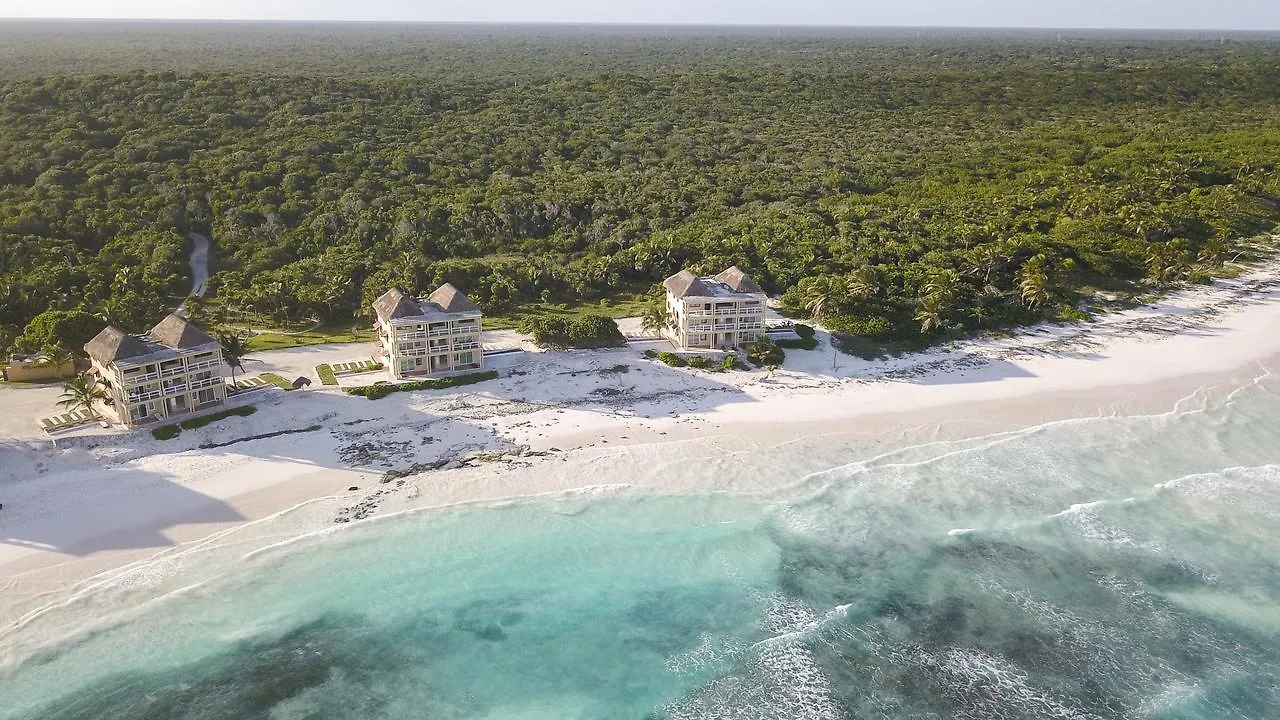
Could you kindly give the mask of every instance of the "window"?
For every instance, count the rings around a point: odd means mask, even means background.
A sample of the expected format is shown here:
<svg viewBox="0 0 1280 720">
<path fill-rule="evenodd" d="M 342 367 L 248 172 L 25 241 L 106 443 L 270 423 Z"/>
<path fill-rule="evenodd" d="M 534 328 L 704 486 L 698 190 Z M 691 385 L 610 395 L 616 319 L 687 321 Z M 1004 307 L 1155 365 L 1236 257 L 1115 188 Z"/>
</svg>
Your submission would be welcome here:
<svg viewBox="0 0 1280 720">
<path fill-rule="evenodd" d="M 211 388 L 198 391 L 197 398 L 197 402 L 201 404 L 212 402 L 216 399 L 215 391 Z"/>
<path fill-rule="evenodd" d="M 458 354 L 458 364 L 464 365 L 473 363 L 473 352 L 468 351 Z"/>
</svg>

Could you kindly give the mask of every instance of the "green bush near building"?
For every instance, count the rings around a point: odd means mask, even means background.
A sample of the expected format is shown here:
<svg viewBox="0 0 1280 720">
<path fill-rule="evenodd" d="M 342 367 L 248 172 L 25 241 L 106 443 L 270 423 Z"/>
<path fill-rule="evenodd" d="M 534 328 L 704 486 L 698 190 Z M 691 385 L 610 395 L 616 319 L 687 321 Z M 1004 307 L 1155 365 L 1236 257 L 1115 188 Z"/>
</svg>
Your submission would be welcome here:
<svg viewBox="0 0 1280 720">
<path fill-rule="evenodd" d="M 530 335 L 535 343 L 541 347 L 562 349 L 567 348 L 586 348 L 619 347 L 626 345 L 626 339 L 618 328 L 613 318 L 603 315 L 588 315 L 580 317 L 564 317 L 556 316 L 527 318 L 519 326 L 520 332 Z"/>
<path fill-rule="evenodd" d="M 395 384 L 386 382 L 382 382 L 369 386 L 363 386 L 347 388 L 345 393 L 355 396 L 361 396 L 371 400 L 381 399 L 392 393 L 425 390 L 432 390 L 445 389 L 483 382 L 498 378 L 498 371 L 485 371 L 481 372 L 440 378 L 434 378 L 411 382 Z"/>
<path fill-rule="evenodd" d="M 656 358 L 661 362 L 672 367 L 685 367 L 690 363 L 682 356 L 667 352 L 658 352 Z"/>
<path fill-rule="evenodd" d="M 165 425 L 154 428 L 151 432 L 154 438 L 160 440 L 168 440 L 178 436 L 181 431 L 180 427 L 176 424 Z"/>
<path fill-rule="evenodd" d="M 186 419 L 174 424 L 162 425 L 151 430 L 153 437 L 160 440 L 167 440 L 177 437 L 183 429 L 189 430 L 196 429 L 226 418 L 234 416 L 246 417 L 255 413 L 258 409 L 253 406 L 241 406 L 218 412 Z"/>
<path fill-rule="evenodd" d="M 783 349 L 766 337 L 762 336 L 749 347 L 747 356 L 749 362 L 758 367 L 781 366 L 785 359 L 785 353 Z"/>
</svg>

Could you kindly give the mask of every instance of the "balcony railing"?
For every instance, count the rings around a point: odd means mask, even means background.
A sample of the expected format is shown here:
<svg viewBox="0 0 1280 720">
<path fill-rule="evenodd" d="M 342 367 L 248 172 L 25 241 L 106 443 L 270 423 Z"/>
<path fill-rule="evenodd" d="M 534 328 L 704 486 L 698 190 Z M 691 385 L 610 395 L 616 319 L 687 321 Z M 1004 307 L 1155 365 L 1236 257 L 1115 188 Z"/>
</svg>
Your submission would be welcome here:
<svg viewBox="0 0 1280 720">
<path fill-rule="evenodd" d="M 754 330 L 763 329 L 763 323 L 759 322 L 743 322 L 739 324 L 738 329 L 743 330 Z"/>
<path fill-rule="evenodd" d="M 156 390 L 141 392 L 132 392 L 127 395 L 129 405 L 158 398 L 162 395 L 161 390 Z"/>
<path fill-rule="evenodd" d="M 464 350 L 478 348 L 480 347 L 480 343 L 473 341 L 463 342 L 455 343 L 453 347 L 454 350 Z"/>
<path fill-rule="evenodd" d="M 205 379 L 194 380 L 189 383 L 190 389 L 195 390 L 201 389 L 209 387 L 214 387 L 225 381 L 220 377 L 210 377 Z"/>
<path fill-rule="evenodd" d="M 154 372 L 145 374 L 125 375 L 124 380 L 128 385 L 133 386 L 139 385 L 148 382 L 157 380 L 159 378 L 159 374 Z"/>
<path fill-rule="evenodd" d="M 182 365 L 178 365 L 178 366 L 166 368 L 162 367 L 159 374 L 161 378 L 185 374 L 187 372 L 187 368 Z"/>
<path fill-rule="evenodd" d="M 221 366 L 222 362 L 215 360 L 208 360 L 191 364 L 187 366 L 187 371 L 192 372 L 207 369 L 217 368 Z"/>
</svg>

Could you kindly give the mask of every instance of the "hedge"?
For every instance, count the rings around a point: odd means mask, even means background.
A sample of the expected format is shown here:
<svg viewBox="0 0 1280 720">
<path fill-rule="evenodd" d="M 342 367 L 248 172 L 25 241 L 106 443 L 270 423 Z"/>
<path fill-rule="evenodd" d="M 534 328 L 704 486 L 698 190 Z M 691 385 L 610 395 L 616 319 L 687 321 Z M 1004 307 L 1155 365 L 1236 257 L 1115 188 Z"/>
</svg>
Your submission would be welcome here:
<svg viewBox="0 0 1280 720">
<path fill-rule="evenodd" d="M 436 390 L 468 385 L 495 379 L 499 376 L 497 371 L 482 372 L 395 384 L 387 382 L 380 382 L 370 386 L 363 386 L 347 388 L 345 392 L 350 395 L 366 397 L 371 400 L 377 400 L 395 392 L 405 392 L 423 390 Z"/>
<path fill-rule="evenodd" d="M 258 410 L 255 406 L 240 406 L 215 413 L 189 418 L 174 424 L 162 425 L 151 430 L 153 437 L 160 440 L 167 440 L 178 436 L 183 429 L 191 430 L 202 427 L 219 420 L 234 416 L 246 417 L 253 414 Z"/>
<path fill-rule="evenodd" d="M 534 342 L 540 347 L 557 348 L 585 348 L 618 347 L 626 345 L 626 339 L 612 318 L 604 315 L 588 315 L 581 317 L 535 317 L 524 320 L 519 327 L 520 331 L 531 336 Z"/>
<path fill-rule="evenodd" d="M 181 430 L 177 424 L 165 425 L 154 428 L 151 432 L 154 438 L 161 440 L 169 440 L 179 435 Z"/>
<path fill-rule="evenodd" d="M 234 416 L 246 417 L 255 413 L 258 409 L 254 406 L 240 406 L 215 413 L 189 418 L 182 421 L 178 424 L 184 429 L 196 429 L 202 427 L 219 420 Z"/>
</svg>

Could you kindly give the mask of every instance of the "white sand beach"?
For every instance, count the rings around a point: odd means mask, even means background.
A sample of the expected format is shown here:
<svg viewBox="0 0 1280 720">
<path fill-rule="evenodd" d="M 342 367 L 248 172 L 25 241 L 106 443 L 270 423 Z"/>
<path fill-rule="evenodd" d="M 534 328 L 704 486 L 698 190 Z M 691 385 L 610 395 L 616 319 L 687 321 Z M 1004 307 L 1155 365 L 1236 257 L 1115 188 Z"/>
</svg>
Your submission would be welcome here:
<svg viewBox="0 0 1280 720">
<path fill-rule="evenodd" d="M 157 557 L 202 562 L 202 550 L 217 544 L 242 554 L 308 532 L 327 532 L 404 509 L 562 492 L 725 490 L 767 493 L 766 474 L 720 473 L 703 445 L 693 449 L 686 440 L 712 438 L 724 453 L 746 452 L 817 434 L 843 433 L 860 439 L 866 448 L 943 436 L 973 436 L 1062 419 L 1120 413 L 1165 412 L 1194 403 L 1202 389 L 1238 386 L 1269 372 L 1280 355 L 1280 264 L 1271 264 L 1215 285 L 1180 291 L 1157 303 L 1077 325 L 1042 325 L 1008 337 L 967 341 L 934 351 L 872 362 L 833 352 L 825 333 L 816 351 L 790 351 L 780 370 L 716 373 L 668 367 L 642 356 L 643 345 L 615 350 L 531 353 L 523 362 L 503 369 L 501 379 L 455 391 L 398 393 L 374 402 L 319 385 L 297 392 L 258 390 L 256 415 L 230 418 L 161 442 L 146 432 L 101 432 L 51 441 L 37 432 L 34 418 L 51 411 L 56 388 L 0 388 L 0 646 L 6 633 L 52 604 L 79 601 L 98 583 L 152 583 Z M 308 373 L 314 364 L 358 357 L 368 349 L 345 344 L 265 352 L 246 365 L 249 372 Z M 264 439 L 244 439 L 282 431 L 294 432 Z"/>
</svg>

